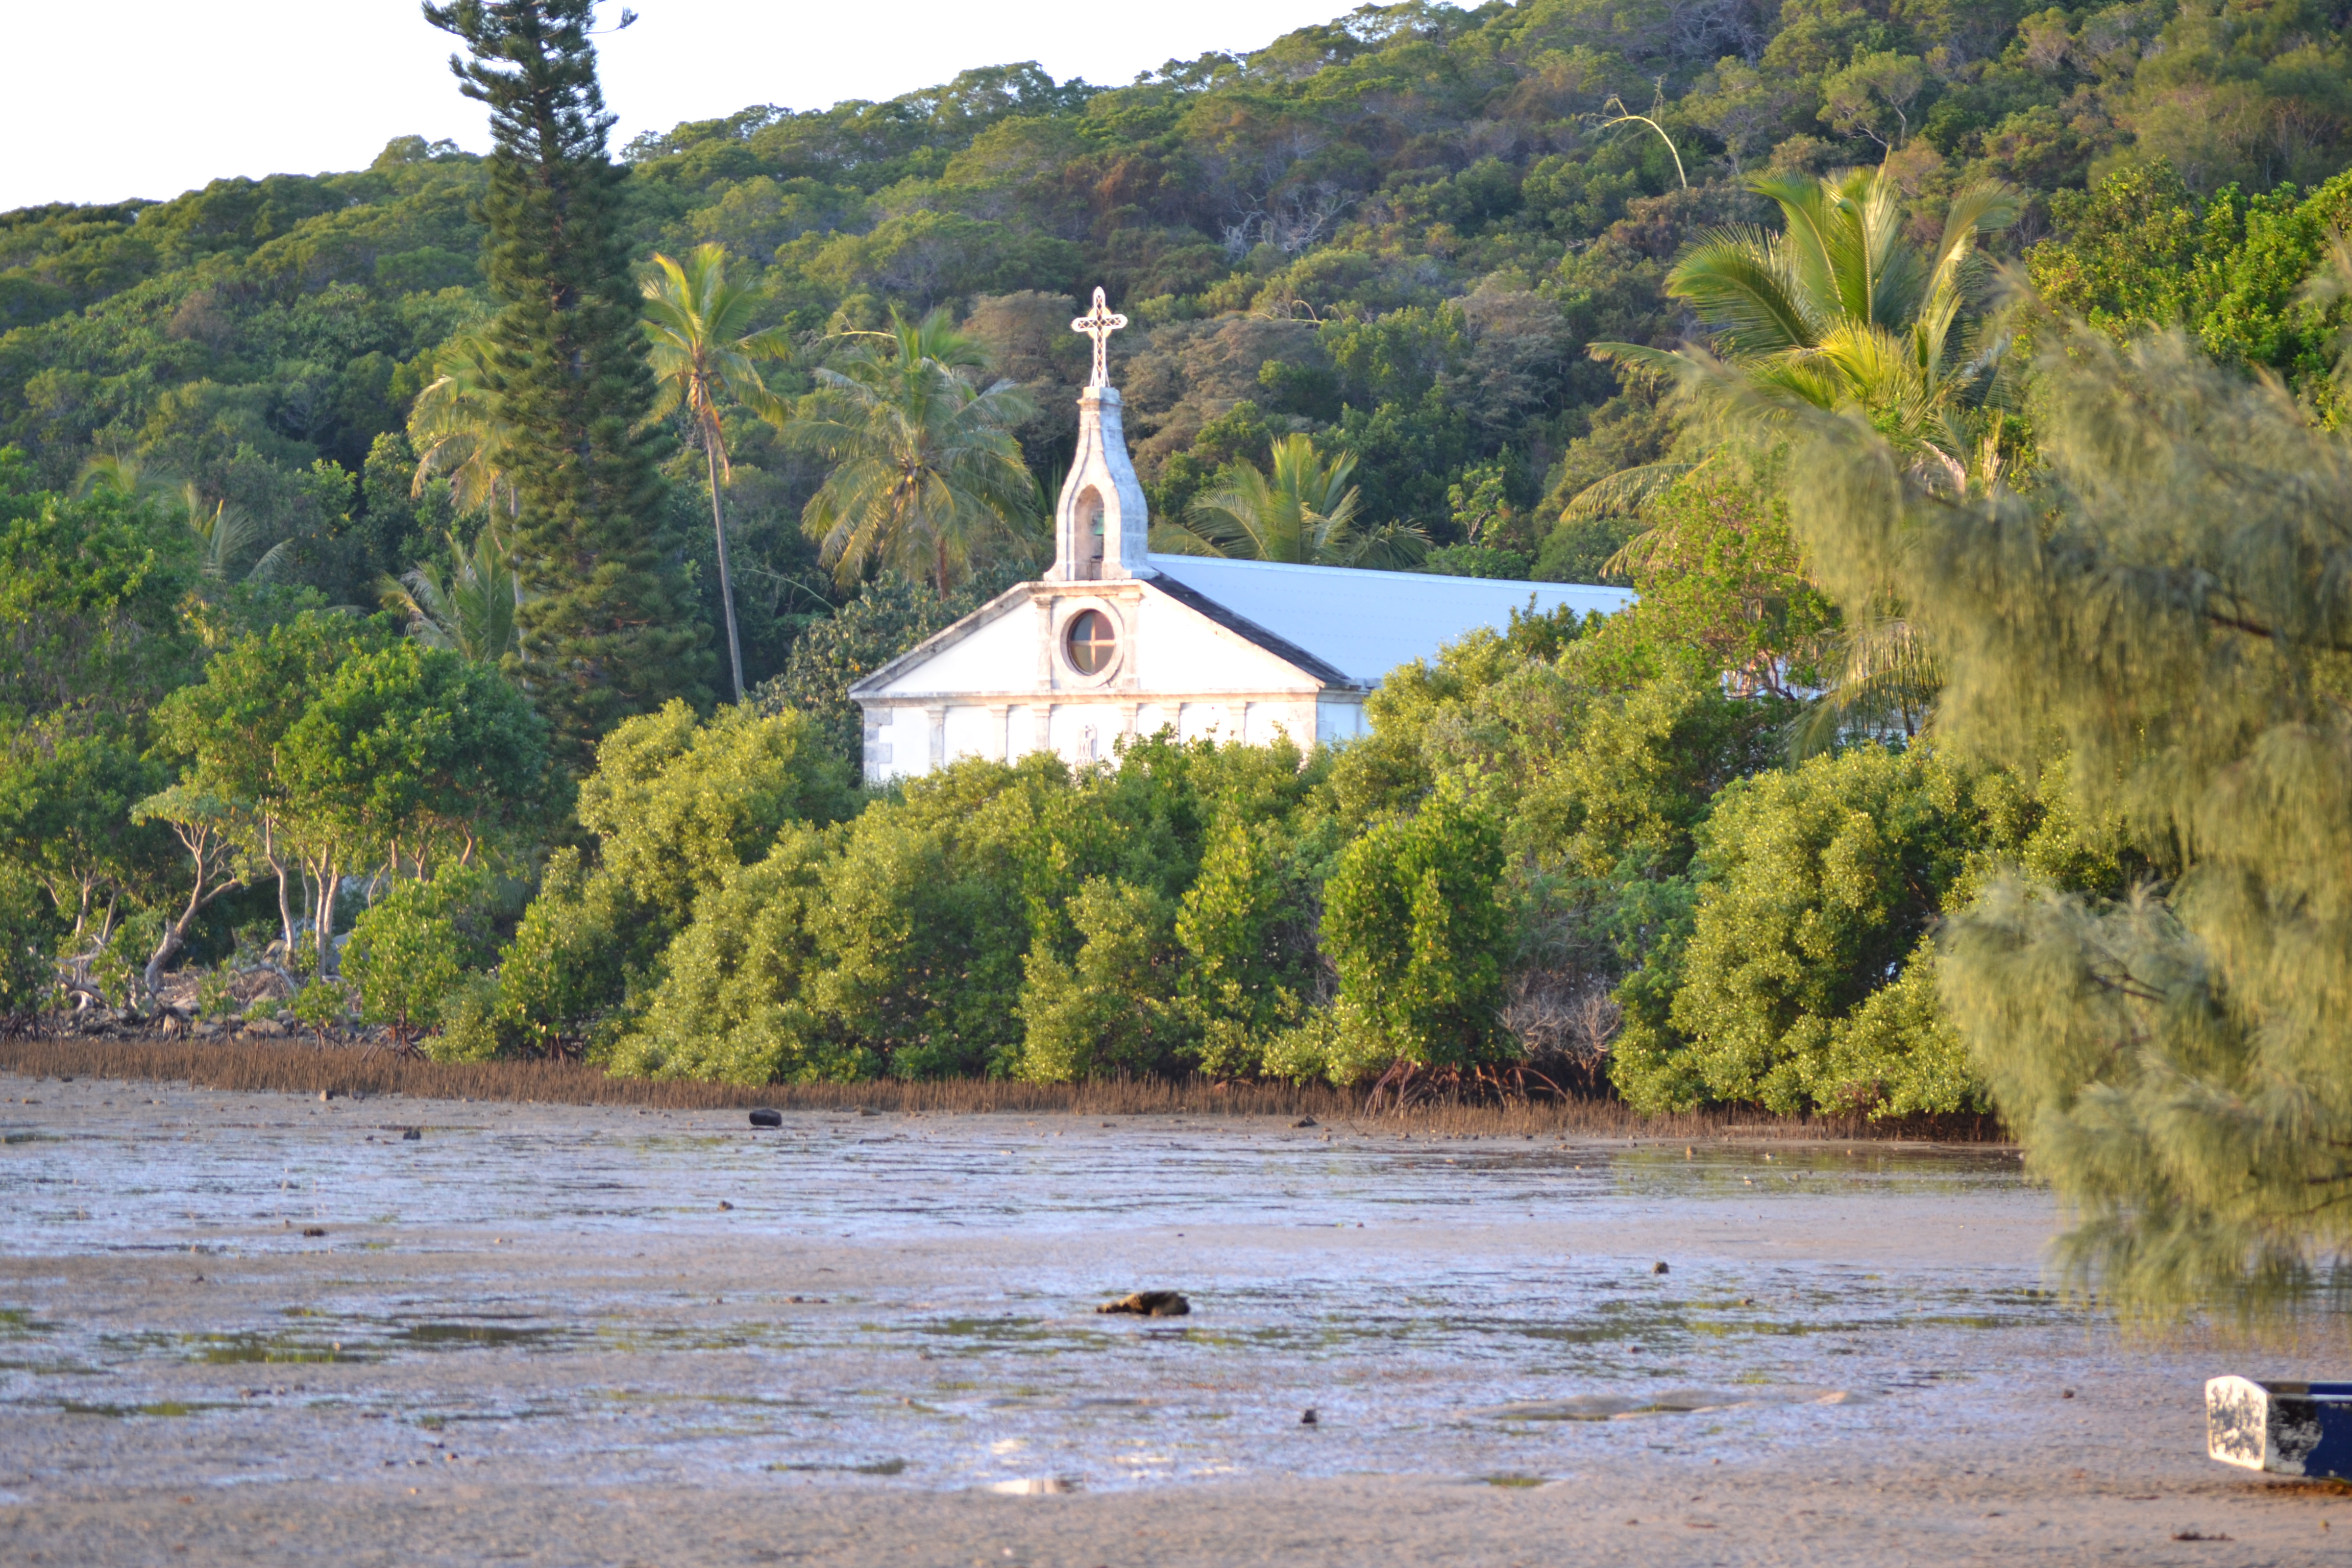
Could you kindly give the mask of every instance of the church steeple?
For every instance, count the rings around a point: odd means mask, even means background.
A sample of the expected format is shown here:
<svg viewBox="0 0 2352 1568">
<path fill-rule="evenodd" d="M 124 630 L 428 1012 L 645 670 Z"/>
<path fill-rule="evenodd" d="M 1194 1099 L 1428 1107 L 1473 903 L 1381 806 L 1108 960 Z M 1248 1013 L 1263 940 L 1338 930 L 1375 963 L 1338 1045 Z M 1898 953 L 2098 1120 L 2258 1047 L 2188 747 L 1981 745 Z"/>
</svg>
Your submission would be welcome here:
<svg viewBox="0 0 2352 1568">
<path fill-rule="evenodd" d="M 1073 330 L 1094 339 L 1092 378 L 1079 398 L 1079 427 L 1076 454 L 1057 502 L 1055 520 L 1055 561 L 1045 580 L 1062 582 L 1121 579 L 1153 574 L 1148 562 L 1149 507 L 1133 468 L 1124 436 L 1120 395 L 1108 378 L 1107 348 L 1109 334 L 1129 325 L 1127 318 L 1108 310 L 1103 289 L 1095 289 L 1092 311 L 1072 321 Z"/>
</svg>

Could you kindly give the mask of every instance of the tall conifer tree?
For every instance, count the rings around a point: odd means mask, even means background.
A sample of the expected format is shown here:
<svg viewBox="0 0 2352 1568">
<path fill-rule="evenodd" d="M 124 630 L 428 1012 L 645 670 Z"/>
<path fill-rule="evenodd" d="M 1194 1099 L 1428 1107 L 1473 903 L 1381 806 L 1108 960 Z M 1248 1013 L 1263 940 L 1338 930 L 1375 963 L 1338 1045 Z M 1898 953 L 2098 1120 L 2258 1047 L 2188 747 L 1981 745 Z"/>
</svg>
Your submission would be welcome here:
<svg viewBox="0 0 2352 1568">
<path fill-rule="evenodd" d="M 504 308 L 488 333 L 491 388 L 513 436 L 508 473 L 520 504 L 513 538 L 531 599 L 523 608 L 519 671 L 551 725 L 560 755 L 577 772 L 591 764 L 595 739 L 620 719 L 656 708 L 672 696 L 702 697 L 711 658 L 666 547 L 662 483 L 643 423 L 655 397 L 634 283 L 615 211 L 625 172 L 607 156 L 608 130 L 590 36 L 592 0 L 456 0 L 423 7 L 427 21 L 464 40 L 472 57 L 452 56 L 463 93 L 488 106 L 495 142 L 482 216 L 491 233 L 485 270 Z"/>
</svg>

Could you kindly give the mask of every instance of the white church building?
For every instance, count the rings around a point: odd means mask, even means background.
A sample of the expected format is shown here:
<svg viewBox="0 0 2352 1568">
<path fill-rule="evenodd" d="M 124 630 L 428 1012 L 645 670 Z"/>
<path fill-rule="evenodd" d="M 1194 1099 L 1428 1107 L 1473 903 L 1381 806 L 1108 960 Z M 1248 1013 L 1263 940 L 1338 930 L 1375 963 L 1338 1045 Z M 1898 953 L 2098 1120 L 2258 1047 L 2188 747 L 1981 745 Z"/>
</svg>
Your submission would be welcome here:
<svg viewBox="0 0 2352 1568">
<path fill-rule="evenodd" d="M 1171 730 L 1178 736 L 1269 743 L 1285 734 L 1298 744 L 1342 742 L 1365 733 L 1364 701 L 1388 672 L 1479 627 L 1506 628 L 1513 610 L 1615 611 L 1633 602 L 1631 592 L 1609 587 L 1491 580 L 1150 552 L 1148 507 L 1123 436 L 1120 395 L 1107 377 L 1107 338 L 1128 322 L 1108 311 L 1097 289 L 1093 311 L 1072 325 L 1095 339 L 1092 382 L 1080 395 L 1078 447 L 1056 506 L 1055 562 L 1040 581 L 1019 584 L 851 686 L 863 712 L 865 776 L 872 783 L 920 774 L 968 755 L 1009 762 L 1032 752 L 1049 751 L 1076 764 L 1109 758 L 1118 739 Z"/>
</svg>

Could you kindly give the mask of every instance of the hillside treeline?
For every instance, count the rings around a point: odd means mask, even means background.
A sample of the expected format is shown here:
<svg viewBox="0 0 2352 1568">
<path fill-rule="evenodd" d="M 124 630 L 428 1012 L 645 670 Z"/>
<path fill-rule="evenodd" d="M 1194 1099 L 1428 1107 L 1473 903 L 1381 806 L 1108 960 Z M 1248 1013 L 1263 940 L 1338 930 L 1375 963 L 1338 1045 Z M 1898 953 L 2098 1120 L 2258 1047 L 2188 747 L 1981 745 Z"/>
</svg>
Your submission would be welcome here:
<svg viewBox="0 0 2352 1568">
<path fill-rule="evenodd" d="M 616 218 L 635 258 L 716 241 L 811 365 L 843 346 L 827 330 L 877 327 L 888 309 L 953 310 L 1031 397 L 1021 449 L 1041 479 L 1066 459 L 1085 346 L 1066 323 L 1096 284 L 1139 323 L 1114 342 L 1139 467 L 1166 518 L 1233 462 L 1264 462 L 1270 437 L 1304 429 L 1355 453 L 1367 517 L 1419 522 L 1441 547 L 1475 536 L 1544 578 L 1592 578 L 1622 539 L 1612 529 L 1559 525 L 1560 503 L 1597 478 L 1660 455 L 1671 435 L 1655 407 L 1584 354 L 1590 341 L 1673 342 L 1691 324 L 1664 286 L 1680 247 L 1711 226 L 1770 218 L 1741 174 L 1885 162 L 1925 210 L 1973 179 L 2000 177 L 2032 198 L 2004 247 L 2092 227 L 2104 246 L 2079 268 L 2089 305 L 2161 313 L 2197 298 L 2234 317 L 2217 346 L 2288 370 L 2311 348 L 2276 321 L 2311 256 L 2307 235 L 2235 278 L 2229 252 L 2247 239 L 2275 251 L 2273 208 L 2342 168 L 2352 127 L 2343 17 L 2325 5 L 1788 3 L 1723 0 L 1549 0 L 1520 5 L 1370 7 L 1250 52 L 1176 62 L 1129 87 L 1055 83 L 1031 66 L 992 67 L 899 100 L 795 112 L 760 106 L 633 143 Z M 358 174 L 224 181 L 165 202 L 29 209 L 0 216 L 0 438 L 61 489 L 92 456 L 124 456 L 250 519 L 248 559 L 286 540 L 278 569 L 337 603 L 374 603 L 373 583 L 436 552 L 453 520 L 442 489 L 412 497 L 406 420 L 444 343 L 488 321 L 496 305 L 483 271 L 483 161 L 408 138 Z M 796 522 L 820 472 L 738 415 L 734 525 L 749 679 L 779 674 L 795 634 L 840 595 Z M 2155 181 L 2130 200 L 2168 212 L 2160 249 L 2116 246 L 2081 194 L 2116 167 Z M 694 463 L 674 461 L 677 536 L 715 626 L 710 550 L 693 526 Z M 2096 273 L 2109 260 L 2180 279 L 2152 288 Z M 771 373 L 786 394 L 809 388 L 803 364 Z"/>
</svg>

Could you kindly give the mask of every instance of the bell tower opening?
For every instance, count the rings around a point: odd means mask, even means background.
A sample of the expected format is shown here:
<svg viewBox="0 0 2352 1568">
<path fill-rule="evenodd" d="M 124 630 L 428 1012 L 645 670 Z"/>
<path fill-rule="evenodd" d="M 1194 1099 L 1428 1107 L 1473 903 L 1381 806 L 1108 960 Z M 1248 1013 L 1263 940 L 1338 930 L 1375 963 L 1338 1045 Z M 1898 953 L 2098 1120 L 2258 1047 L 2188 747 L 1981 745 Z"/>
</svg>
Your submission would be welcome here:
<svg viewBox="0 0 2352 1568">
<path fill-rule="evenodd" d="M 1105 555 L 1105 509 L 1099 491 L 1089 488 L 1079 495 L 1072 515 L 1072 538 L 1070 542 L 1075 579 L 1096 580 L 1101 578 Z"/>
</svg>

